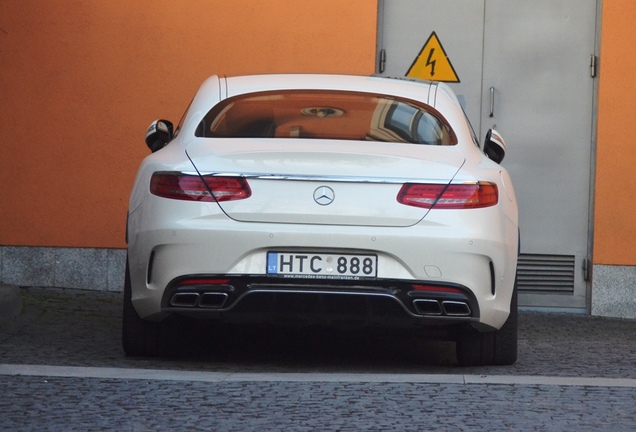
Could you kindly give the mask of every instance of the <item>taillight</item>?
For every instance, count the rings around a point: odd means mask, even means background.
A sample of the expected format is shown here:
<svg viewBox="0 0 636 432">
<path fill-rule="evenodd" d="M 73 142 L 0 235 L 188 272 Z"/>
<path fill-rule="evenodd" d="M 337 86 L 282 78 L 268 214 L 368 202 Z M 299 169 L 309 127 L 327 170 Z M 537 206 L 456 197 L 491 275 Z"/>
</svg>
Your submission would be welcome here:
<svg viewBox="0 0 636 432">
<path fill-rule="evenodd" d="M 150 192 L 155 195 L 166 198 L 184 200 L 209 202 L 220 201 L 238 200 L 247 198 L 251 196 L 251 190 L 245 178 L 239 177 L 207 176 L 190 175 L 177 172 L 155 172 L 152 176 L 150 184 Z M 210 190 L 214 194 L 214 198 L 210 194 Z"/>
<path fill-rule="evenodd" d="M 456 184 L 404 184 L 397 197 L 398 202 L 402 204 L 429 209 L 433 208 L 438 209 L 466 209 L 487 207 L 496 205 L 498 202 L 498 189 L 496 183 L 484 182 L 476 182 L 478 183 Z"/>
</svg>

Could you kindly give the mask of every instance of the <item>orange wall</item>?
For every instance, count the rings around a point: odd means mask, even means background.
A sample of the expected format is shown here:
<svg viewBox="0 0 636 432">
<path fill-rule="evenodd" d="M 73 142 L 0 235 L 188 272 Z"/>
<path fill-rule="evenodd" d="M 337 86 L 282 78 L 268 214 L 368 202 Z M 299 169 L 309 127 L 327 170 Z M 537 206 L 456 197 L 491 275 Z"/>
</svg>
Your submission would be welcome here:
<svg viewBox="0 0 636 432">
<path fill-rule="evenodd" d="M 0 117 L 2 133 L 0 140 L 0 245 L 95 247 L 124 247 L 124 223 L 129 191 L 139 162 L 148 153 L 142 141 L 149 121 L 162 116 L 176 121 L 203 79 L 210 75 L 279 72 L 314 72 L 368 74 L 374 73 L 377 0 L 322 1 L 274 0 L 127 1 L 123 0 L 1 0 L 0 5 Z M 632 126 L 636 113 L 636 81 L 632 78 L 636 63 L 632 45 L 636 38 L 636 3 L 632 0 L 603 0 L 602 18 L 594 227 L 594 264 L 636 265 L 636 212 L 635 185 L 636 143 Z"/>
<path fill-rule="evenodd" d="M 227 75 L 280 72 L 309 72 L 373 74 L 375 60 L 377 0 L 323 0 L 319 1 L 271 0 L 130 1 L 126 0 L 1 0 L 0 5 L 0 185 L 0 245 L 92 247 L 123 247 L 128 195 L 140 160 L 149 153 L 143 141 L 146 125 L 159 116 L 177 121 L 201 82 L 211 74 Z"/>
<path fill-rule="evenodd" d="M 633 74 L 636 69 L 636 57 L 634 53 L 634 43 L 636 39 L 636 2 L 632 0 L 603 0 L 600 60 L 600 81 L 599 85 L 597 151 L 594 224 L 594 264 L 636 265 L 636 135 L 633 128 L 636 123 L 636 81 Z"/>
</svg>

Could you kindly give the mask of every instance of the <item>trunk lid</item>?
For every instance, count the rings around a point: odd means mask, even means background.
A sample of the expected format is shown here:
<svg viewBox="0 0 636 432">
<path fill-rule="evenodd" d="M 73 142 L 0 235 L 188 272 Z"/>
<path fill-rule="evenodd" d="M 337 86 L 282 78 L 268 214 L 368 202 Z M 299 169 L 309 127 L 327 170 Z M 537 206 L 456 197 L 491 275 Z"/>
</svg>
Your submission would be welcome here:
<svg viewBox="0 0 636 432">
<path fill-rule="evenodd" d="M 186 153 L 200 174 L 245 176 L 253 194 L 247 199 L 219 203 L 225 213 L 235 221 L 248 222 L 340 225 L 385 226 L 402 227 L 414 225 L 424 218 L 428 210 L 397 203 L 397 196 L 404 182 L 449 184 L 466 159 L 456 146 L 435 146 L 359 141 L 342 141 L 291 139 L 280 140 L 231 138 L 215 139 L 200 138 L 189 144 Z"/>
</svg>

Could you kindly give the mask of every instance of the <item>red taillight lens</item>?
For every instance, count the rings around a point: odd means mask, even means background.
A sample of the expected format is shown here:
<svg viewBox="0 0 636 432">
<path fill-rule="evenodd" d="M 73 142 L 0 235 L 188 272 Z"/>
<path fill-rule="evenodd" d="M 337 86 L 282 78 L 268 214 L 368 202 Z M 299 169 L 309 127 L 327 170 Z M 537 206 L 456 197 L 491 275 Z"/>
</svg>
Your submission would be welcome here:
<svg viewBox="0 0 636 432">
<path fill-rule="evenodd" d="M 245 178 L 239 177 L 203 176 L 204 181 L 197 175 L 192 175 L 175 172 L 157 172 L 152 175 L 150 186 L 150 192 L 155 195 L 166 198 L 184 200 L 209 202 L 220 201 L 238 200 L 247 198 L 251 196 L 251 190 Z M 214 199 L 210 194 L 209 189 L 214 195 Z"/>
<path fill-rule="evenodd" d="M 480 182 L 476 183 L 443 185 L 445 184 L 404 184 L 397 197 L 398 202 L 406 205 L 430 209 L 430 208 L 441 209 L 459 209 L 482 208 L 496 205 L 498 202 L 498 189 L 496 184 L 488 182 Z"/>
</svg>

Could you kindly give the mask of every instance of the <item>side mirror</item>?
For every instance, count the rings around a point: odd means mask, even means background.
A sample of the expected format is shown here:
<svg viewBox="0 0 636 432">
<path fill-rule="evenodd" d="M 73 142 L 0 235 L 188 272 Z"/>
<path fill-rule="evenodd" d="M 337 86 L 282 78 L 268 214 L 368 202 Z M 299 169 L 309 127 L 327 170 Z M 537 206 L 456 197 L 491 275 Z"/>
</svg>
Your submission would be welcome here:
<svg viewBox="0 0 636 432">
<path fill-rule="evenodd" d="M 504 158 L 506 150 L 506 146 L 504 141 L 500 134 L 494 129 L 489 129 L 486 135 L 483 150 L 487 157 L 497 163 L 501 163 Z"/>
<path fill-rule="evenodd" d="M 167 120 L 160 119 L 152 122 L 148 128 L 145 137 L 146 144 L 153 153 L 161 149 L 162 148 L 173 139 L 173 130 L 174 128 L 173 123 Z"/>
</svg>

